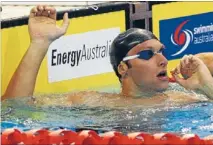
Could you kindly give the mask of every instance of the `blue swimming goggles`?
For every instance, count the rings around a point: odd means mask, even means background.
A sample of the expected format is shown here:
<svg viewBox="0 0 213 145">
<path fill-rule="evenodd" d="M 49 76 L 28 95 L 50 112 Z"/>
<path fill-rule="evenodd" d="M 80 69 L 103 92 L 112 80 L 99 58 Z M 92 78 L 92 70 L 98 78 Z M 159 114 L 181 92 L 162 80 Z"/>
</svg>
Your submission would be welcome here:
<svg viewBox="0 0 213 145">
<path fill-rule="evenodd" d="M 151 49 L 147 50 L 143 50 L 138 53 L 138 54 L 130 56 L 127 56 L 123 58 L 123 61 L 126 61 L 137 58 L 145 60 L 148 60 L 152 58 L 155 54 L 159 53 L 164 55 L 165 57 L 164 52 L 165 48 L 161 48 L 161 49 L 156 52 L 155 52 L 152 50 Z"/>
</svg>

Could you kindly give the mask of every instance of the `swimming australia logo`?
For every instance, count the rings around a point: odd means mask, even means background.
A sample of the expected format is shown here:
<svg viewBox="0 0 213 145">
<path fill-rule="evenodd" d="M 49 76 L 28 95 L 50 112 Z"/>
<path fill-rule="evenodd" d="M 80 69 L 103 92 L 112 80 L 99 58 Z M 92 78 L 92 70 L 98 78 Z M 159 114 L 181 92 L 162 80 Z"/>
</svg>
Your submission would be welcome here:
<svg viewBox="0 0 213 145">
<path fill-rule="evenodd" d="M 187 21 L 182 22 L 176 29 L 174 33 L 175 34 L 171 34 L 171 41 L 174 45 L 179 46 L 182 48 L 177 52 L 171 55 L 172 56 L 176 56 L 180 54 L 186 50 L 191 42 L 193 41 L 193 35 L 192 31 L 191 31 L 187 29 L 185 29 L 183 30 L 184 25 L 190 20 L 185 20 Z"/>
<path fill-rule="evenodd" d="M 182 17 L 171 18 L 171 19 L 160 20 L 159 23 L 160 41 L 169 49 L 166 49 L 165 54 L 166 58 L 169 60 L 179 59 L 181 58 L 186 54 L 196 54 L 202 52 L 212 52 L 213 40 L 213 21 L 209 18 L 213 18 L 213 12 L 207 12 L 209 13 L 205 13 L 194 15 L 190 15 Z"/>
</svg>

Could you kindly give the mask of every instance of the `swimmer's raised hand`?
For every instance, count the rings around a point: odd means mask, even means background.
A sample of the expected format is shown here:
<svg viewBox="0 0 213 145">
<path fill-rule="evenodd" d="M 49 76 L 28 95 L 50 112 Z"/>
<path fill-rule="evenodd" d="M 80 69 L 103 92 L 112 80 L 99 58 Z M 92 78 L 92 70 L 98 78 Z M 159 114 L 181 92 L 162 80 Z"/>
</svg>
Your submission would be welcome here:
<svg viewBox="0 0 213 145">
<path fill-rule="evenodd" d="M 174 69 L 171 73 L 176 80 L 177 84 L 178 83 L 187 89 L 202 89 L 205 85 L 213 82 L 213 80 L 211 74 L 209 70 L 202 60 L 195 56 L 191 55 L 187 55 L 183 57 L 180 62 L 180 65 Z M 180 73 L 183 77 L 184 78 L 180 78 L 179 75 Z"/>
<path fill-rule="evenodd" d="M 39 5 L 31 9 L 30 13 L 28 26 L 31 42 L 42 42 L 42 43 L 46 42 L 50 43 L 57 39 L 61 36 L 65 34 L 69 25 L 68 13 L 65 13 L 63 19 L 63 23 L 61 27 L 57 26 L 56 23 L 56 17 L 57 13 L 55 8 L 49 6 L 43 5 Z"/>
<path fill-rule="evenodd" d="M 61 36 L 66 33 L 69 23 L 68 14 L 66 13 L 64 14 L 63 23 L 61 27 L 56 26 L 56 12 L 55 8 L 47 6 L 40 5 L 33 8 L 32 9 L 30 13 L 28 26 L 31 42 L 28 49 L 22 59 L 18 67 L 12 77 L 9 83 L 4 95 L 1 98 L 2 100 L 7 98 L 25 96 L 32 96 L 35 88 L 36 80 L 39 70 L 41 64 L 46 54 L 50 44 L 55 40 Z"/>
</svg>

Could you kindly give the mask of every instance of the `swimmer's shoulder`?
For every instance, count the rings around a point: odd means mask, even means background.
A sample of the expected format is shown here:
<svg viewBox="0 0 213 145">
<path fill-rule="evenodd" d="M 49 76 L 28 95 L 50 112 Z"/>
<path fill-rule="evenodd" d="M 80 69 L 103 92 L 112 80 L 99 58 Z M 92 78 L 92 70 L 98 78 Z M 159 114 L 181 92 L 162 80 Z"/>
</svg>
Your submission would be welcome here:
<svg viewBox="0 0 213 145">
<path fill-rule="evenodd" d="M 121 94 L 113 93 L 102 92 L 96 91 L 80 91 L 78 92 L 74 92 L 70 93 L 67 95 L 67 99 L 70 104 L 82 104 L 86 102 L 88 100 L 94 99 L 92 100 L 94 100 L 98 98 L 100 99 L 100 97 L 108 98 L 108 99 L 117 97 L 121 97 Z"/>
</svg>

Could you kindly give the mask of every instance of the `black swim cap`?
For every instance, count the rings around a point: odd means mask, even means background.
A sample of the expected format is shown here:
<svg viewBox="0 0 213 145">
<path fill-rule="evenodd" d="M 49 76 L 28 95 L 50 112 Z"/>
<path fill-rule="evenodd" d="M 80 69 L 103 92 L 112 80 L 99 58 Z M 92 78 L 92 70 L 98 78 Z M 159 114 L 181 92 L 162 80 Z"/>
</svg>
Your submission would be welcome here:
<svg viewBox="0 0 213 145">
<path fill-rule="evenodd" d="M 114 40 L 111 45 L 110 52 L 110 61 L 116 74 L 119 78 L 121 77 L 117 70 L 117 68 L 120 63 L 130 50 L 135 46 L 141 43 L 151 39 L 157 39 L 157 37 L 151 32 L 145 29 L 135 28 L 131 28 L 126 31 L 122 33 L 119 34 Z"/>
</svg>

